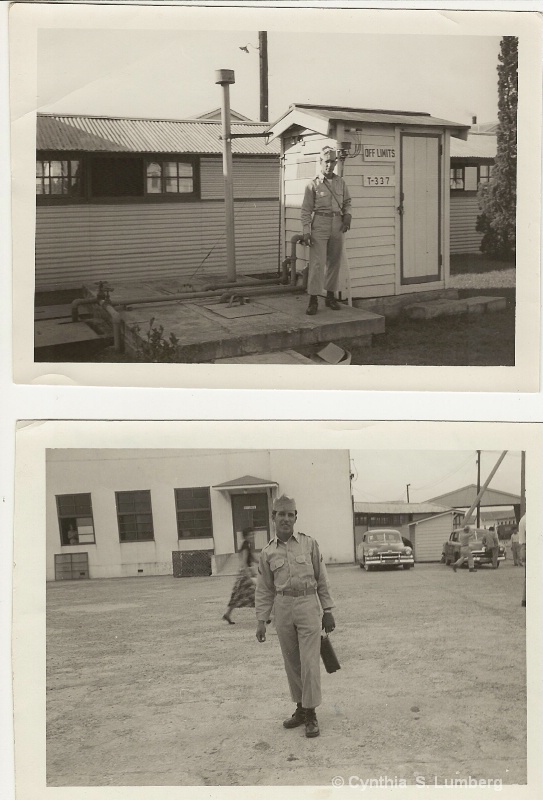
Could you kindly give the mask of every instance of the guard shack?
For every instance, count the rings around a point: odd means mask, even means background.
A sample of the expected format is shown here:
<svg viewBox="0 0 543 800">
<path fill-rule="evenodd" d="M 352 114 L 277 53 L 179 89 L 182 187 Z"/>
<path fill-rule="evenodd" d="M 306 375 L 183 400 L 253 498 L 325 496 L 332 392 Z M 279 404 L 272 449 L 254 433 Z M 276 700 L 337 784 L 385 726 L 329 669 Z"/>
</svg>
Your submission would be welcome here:
<svg viewBox="0 0 543 800">
<path fill-rule="evenodd" d="M 282 257 L 290 253 L 292 235 L 301 233 L 300 211 L 306 183 L 319 172 L 319 153 L 327 143 L 338 150 L 338 173 L 344 176 L 352 197 L 352 225 L 346 239 L 344 267 L 341 271 L 340 285 L 341 295 L 353 299 L 382 298 L 447 289 L 449 279 L 449 179 L 450 136 L 467 139 L 469 126 L 435 118 L 426 113 L 402 112 L 300 104 L 293 104 L 269 129 L 270 139 L 281 138 Z M 308 261 L 308 248 L 300 245 L 296 248 L 298 269 Z"/>
</svg>

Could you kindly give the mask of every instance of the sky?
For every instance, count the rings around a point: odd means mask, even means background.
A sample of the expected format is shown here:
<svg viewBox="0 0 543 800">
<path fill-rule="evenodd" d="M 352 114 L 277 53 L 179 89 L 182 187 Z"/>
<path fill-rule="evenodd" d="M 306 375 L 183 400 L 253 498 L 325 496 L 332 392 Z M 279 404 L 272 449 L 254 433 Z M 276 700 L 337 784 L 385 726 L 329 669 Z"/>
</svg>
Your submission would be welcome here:
<svg viewBox="0 0 543 800">
<path fill-rule="evenodd" d="M 359 502 L 406 501 L 406 484 L 411 484 L 409 490 L 410 502 L 422 502 L 470 484 L 477 484 L 476 451 L 455 450 L 447 451 L 423 451 L 401 450 L 359 451 L 351 450 L 352 470 L 355 476 L 352 483 L 354 499 Z M 509 451 L 491 482 L 490 487 L 515 494 L 520 494 L 521 452 Z M 481 451 L 481 484 L 486 479 L 500 456 L 500 451 Z"/>
<path fill-rule="evenodd" d="M 182 119 L 204 113 L 221 105 L 221 88 L 214 83 L 217 69 L 234 69 L 237 83 L 230 87 L 230 107 L 254 120 L 259 118 L 259 78 L 258 31 L 75 29 L 40 29 L 38 37 L 38 110 L 47 112 Z M 500 41 L 499 37 L 374 34 L 279 32 L 268 33 L 270 122 L 281 116 L 292 102 L 425 112 L 459 123 L 470 124 L 474 114 L 480 123 L 497 120 L 497 61 Z M 247 45 L 249 54 L 239 49 Z"/>
</svg>

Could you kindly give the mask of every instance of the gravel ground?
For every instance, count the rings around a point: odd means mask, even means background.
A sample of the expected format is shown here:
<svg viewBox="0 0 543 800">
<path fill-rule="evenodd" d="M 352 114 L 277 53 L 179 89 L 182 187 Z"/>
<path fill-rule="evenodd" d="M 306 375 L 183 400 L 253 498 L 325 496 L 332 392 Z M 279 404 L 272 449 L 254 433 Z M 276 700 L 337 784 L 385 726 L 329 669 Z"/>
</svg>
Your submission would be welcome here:
<svg viewBox="0 0 543 800">
<path fill-rule="evenodd" d="M 516 284 L 516 272 L 514 268 L 495 270 L 470 274 L 451 274 L 449 287 L 455 289 L 495 289 L 498 295 L 501 288 L 514 288 Z"/>
<path fill-rule="evenodd" d="M 476 575 L 435 564 L 419 565 L 412 571 L 390 571 L 367 574 L 354 566 L 331 567 L 329 572 L 337 605 L 334 644 L 343 669 L 330 676 L 323 671 L 323 704 L 318 710 L 321 738 L 305 739 L 303 728 L 285 731 L 280 722 L 292 713 L 277 637 L 271 625 L 266 644 L 256 643 L 253 609 L 234 611 L 235 627 L 220 620 L 233 579 L 149 577 L 48 584 L 47 635 L 47 780 L 49 786 L 246 785 L 331 785 L 333 777 L 435 783 L 467 778 L 500 780 L 505 784 L 526 783 L 525 609 L 520 606 L 525 572 L 507 561 L 498 570 L 480 569 Z"/>
</svg>

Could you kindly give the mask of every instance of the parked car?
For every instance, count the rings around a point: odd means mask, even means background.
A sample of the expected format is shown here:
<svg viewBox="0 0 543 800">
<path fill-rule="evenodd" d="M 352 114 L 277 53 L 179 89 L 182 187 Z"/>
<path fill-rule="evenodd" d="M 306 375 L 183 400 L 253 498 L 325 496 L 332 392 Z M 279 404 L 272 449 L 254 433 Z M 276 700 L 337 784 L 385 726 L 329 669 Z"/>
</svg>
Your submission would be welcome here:
<svg viewBox="0 0 543 800">
<path fill-rule="evenodd" d="M 472 530 L 473 537 L 470 542 L 470 548 L 472 552 L 475 565 L 492 564 L 492 559 L 490 551 L 485 548 L 482 541 L 487 531 L 483 529 L 476 528 Z M 458 529 L 451 532 L 449 539 L 443 545 L 441 562 L 447 565 L 449 565 L 460 557 L 460 545 L 458 539 L 462 529 Z M 499 544 L 498 559 L 498 566 L 506 557 L 505 547 Z"/>
<path fill-rule="evenodd" d="M 405 545 L 399 530 L 389 529 L 367 530 L 363 535 L 362 540 L 357 548 L 357 560 L 361 569 L 368 571 L 379 567 L 392 566 L 401 566 L 405 569 L 409 569 L 414 566 L 413 548 Z"/>
</svg>

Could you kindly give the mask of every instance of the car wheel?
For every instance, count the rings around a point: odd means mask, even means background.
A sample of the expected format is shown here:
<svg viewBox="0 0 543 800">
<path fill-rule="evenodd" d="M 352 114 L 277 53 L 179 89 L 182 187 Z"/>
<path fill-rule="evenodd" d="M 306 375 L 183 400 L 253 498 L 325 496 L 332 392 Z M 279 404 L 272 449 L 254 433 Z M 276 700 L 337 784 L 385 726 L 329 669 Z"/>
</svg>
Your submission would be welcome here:
<svg viewBox="0 0 543 800">
<path fill-rule="evenodd" d="M 372 568 L 372 566 L 371 566 L 365 562 L 364 561 L 364 565 L 363 565 L 366 572 L 369 572 Z"/>
<path fill-rule="evenodd" d="M 410 570 L 413 565 L 408 564 L 404 564 L 403 567 L 404 570 Z"/>
<path fill-rule="evenodd" d="M 498 561 L 496 567 L 499 568 L 501 562 Z"/>
<path fill-rule="evenodd" d="M 363 563 L 359 563 L 359 565 L 360 569 L 364 569 L 364 567 Z"/>
</svg>

